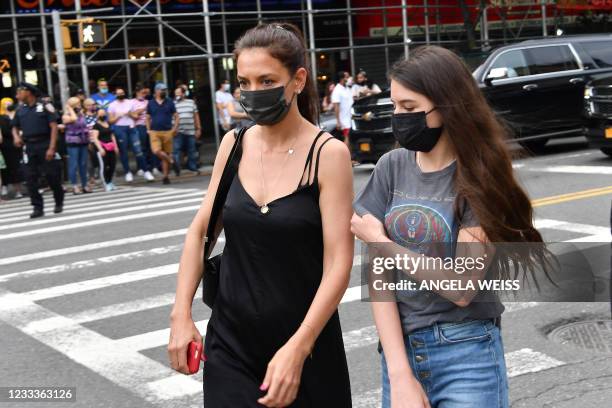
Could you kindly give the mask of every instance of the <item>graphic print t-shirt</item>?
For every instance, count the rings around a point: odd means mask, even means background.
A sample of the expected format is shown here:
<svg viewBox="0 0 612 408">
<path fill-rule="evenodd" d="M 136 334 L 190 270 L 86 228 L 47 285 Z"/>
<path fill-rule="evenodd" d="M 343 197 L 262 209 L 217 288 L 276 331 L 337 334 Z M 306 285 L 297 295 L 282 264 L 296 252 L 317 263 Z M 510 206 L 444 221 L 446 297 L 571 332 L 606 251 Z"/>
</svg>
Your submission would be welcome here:
<svg viewBox="0 0 612 408">
<path fill-rule="evenodd" d="M 353 203 L 354 210 L 360 216 L 371 214 L 383 223 L 389 239 L 418 253 L 420 248 L 426 248 L 428 243 L 437 242 L 450 243 L 449 247 L 454 248 L 460 227 L 478 226 L 478 222 L 468 205 L 464 205 L 458 217 L 455 213 L 454 206 L 456 196 L 453 180 L 456 169 L 456 161 L 439 171 L 429 172 L 422 172 L 415 159 L 415 152 L 402 148 L 390 151 L 381 157 L 365 186 L 357 195 Z M 400 316 L 404 333 L 428 326 L 436 322 L 453 322 L 468 319 L 481 319 L 498 317 L 503 312 L 503 305 L 493 293 L 479 293 L 467 307 L 460 307 L 433 292 L 425 291 L 402 291 L 396 292 Z M 438 254 L 424 253 L 428 256 L 448 256 L 453 254 Z"/>
</svg>

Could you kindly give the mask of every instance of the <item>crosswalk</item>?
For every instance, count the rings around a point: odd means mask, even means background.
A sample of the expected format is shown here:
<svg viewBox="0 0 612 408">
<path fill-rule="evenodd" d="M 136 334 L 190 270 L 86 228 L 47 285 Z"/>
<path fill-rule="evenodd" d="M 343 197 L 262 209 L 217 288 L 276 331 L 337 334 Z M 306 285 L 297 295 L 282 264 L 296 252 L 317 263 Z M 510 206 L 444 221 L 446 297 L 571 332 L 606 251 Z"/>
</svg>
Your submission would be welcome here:
<svg viewBox="0 0 612 408">
<path fill-rule="evenodd" d="M 185 188 L 121 187 L 114 192 L 66 197 L 64 213 L 31 220 L 27 217 L 31 208 L 26 200 L 0 205 L 0 320 L 116 385 L 132 392 L 152 407 L 202 407 L 202 373 L 188 376 L 173 372 L 165 359 L 165 347 L 169 338 L 168 315 L 173 302 L 176 274 L 186 228 L 206 192 L 200 189 Z M 360 306 L 361 286 L 351 286 L 342 298 L 341 313 L 344 327 L 352 327 L 343 333 L 347 356 L 365 352 L 375 353 L 377 331 L 368 315 L 353 322 L 352 310 Z M 509 376 L 514 377 L 562 366 L 566 363 L 537 350 L 523 347 L 505 350 Z M 610 240 L 608 228 L 547 219 L 537 219 L 537 227 L 568 232 L 568 240 Z M 378 377 L 372 376 L 370 387 L 354 393 L 354 406 L 362 408 L 379 406 L 380 396 Z M 209 311 L 202 305 L 200 288 L 194 299 L 194 319 L 201 334 L 205 333 Z M 541 305 L 536 302 L 507 304 L 507 314 L 518 314 Z M 52 205 L 52 198 L 45 194 L 47 209 Z M 359 256 L 352 274 L 358 275 Z"/>
</svg>

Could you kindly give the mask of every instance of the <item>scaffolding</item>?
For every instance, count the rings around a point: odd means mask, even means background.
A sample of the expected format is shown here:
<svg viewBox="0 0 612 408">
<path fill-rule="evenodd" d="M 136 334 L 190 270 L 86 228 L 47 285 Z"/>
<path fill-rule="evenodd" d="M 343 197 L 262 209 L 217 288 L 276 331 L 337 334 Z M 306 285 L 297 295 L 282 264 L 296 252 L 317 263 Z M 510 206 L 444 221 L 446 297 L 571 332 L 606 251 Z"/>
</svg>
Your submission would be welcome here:
<svg viewBox="0 0 612 408">
<path fill-rule="evenodd" d="M 27 34 L 37 34 L 41 37 L 46 89 L 49 95 L 55 95 L 53 76 L 60 70 L 51 61 L 49 30 L 62 18 L 94 17 L 105 22 L 112 31 L 103 45 L 89 55 L 80 51 L 78 64 L 68 64 L 67 68 L 80 68 L 80 82 L 70 80 L 89 95 L 90 70 L 97 67 L 114 66 L 118 68 L 109 80 L 124 72 L 126 89 L 131 94 L 134 86 L 131 65 L 144 64 L 152 68 L 148 78 L 161 72 L 161 81 L 169 83 L 168 64 L 179 61 L 207 61 L 210 103 L 214 108 L 218 60 L 223 60 L 224 68 L 231 60 L 228 26 L 235 25 L 243 27 L 275 20 L 291 21 L 300 26 L 305 35 L 311 62 L 311 75 L 316 84 L 327 77 L 318 75 L 318 56 L 322 58 L 326 53 L 335 52 L 345 55 L 352 73 L 362 66 L 357 60 L 382 51 L 385 64 L 372 65 L 381 72 L 387 72 L 393 56 L 409 58 L 410 47 L 422 44 L 435 44 L 454 46 L 469 42 L 473 50 L 487 53 L 494 45 L 529 38 L 539 38 L 553 33 L 569 21 L 551 0 L 462 0 L 450 3 L 440 0 L 377 0 L 373 1 L 339 0 L 322 8 L 314 8 L 322 1 L 298 0 L 291 2 L 300 6 L 281 10 L 263 8 L 261 0 L 254 0 L 253 8 L 248 10 L 227 10 L 227 0 L 214 1 L 215 10 L 211 10 L 209 0 L 201 0 L 201 9 L 182 12 L 164 12 L 161 0 L 121 0 L 119 10 L 114 7 L 83 9 L 80 0 L 74 0 L 74 9 L 46 11 L 44 0 L 39 1 L 37 10 L 31 10 L 27 13 L 17 13 L 14 0 L 10 0 L 10 13 L 0 14 L 0 21 L 11 19 L 17 80 L 24 80 L 19 33 L 19 19 L 38 19 L 39 27 L 29 23 Z M 137 58 L 131 52 L 140 46 L 130 43 L 128 30 L 139 30 L 143 28 L 156 28 L 158 54 Z M 347 36 L 323 40 L 318 36 L 315 20 L 330 17 L 344 27 Z M 381 18 L 381 27 L 370 27 L 369 39 L 355 37 L 355 20 L 361 17 Z M 451 8 L 461 7 L 463 20 L 451 24 L 443 21 Z M 167 54 L 169 47 L 166 41 L 168 34 L 183 43 L 172 45 L 176 49 L 192 49 L 196 52 Z M 60 77 L 59 95 L 64 103 L 70 84 Z M 510 4 L 520 4 L 524 13 L 523 18 L 517 18 Z M 212 26 L 221 30 L 220 43 L 215 44 L 212 32 Z M 62 40 L 55 35 L 55 48 L 59 57 Z M 219 145 L 220 136 L 218 126 L 214 125 L 215 143 Z M 185 33 L 184 29 L 199 32 L 197 40 Z M 212 108 L 213 124 L 217 124 L 217 110 Z M 402 24 L 393 26 L 391 22 L 399 16 Z M 230 69 L 224 69 L 224 79 L 230 79 Z M 112 54 L 114 58 L 102 58 L 105 54 Z"/>
</svg>

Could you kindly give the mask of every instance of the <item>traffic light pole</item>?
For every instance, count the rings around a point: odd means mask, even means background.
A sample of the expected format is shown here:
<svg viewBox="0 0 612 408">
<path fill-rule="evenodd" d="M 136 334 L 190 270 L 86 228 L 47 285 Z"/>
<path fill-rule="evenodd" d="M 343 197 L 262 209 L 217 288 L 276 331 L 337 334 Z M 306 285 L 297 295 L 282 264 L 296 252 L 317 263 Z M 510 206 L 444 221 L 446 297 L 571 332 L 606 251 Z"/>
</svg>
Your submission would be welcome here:
<svg viewBox="0 0 612 408">
<path fill-rule="evenodd" d="M 91 96 L 90 95 L 89 82 L 88 68 L 86 62 L 86 58 L 85 54 L 82 50 L 80 53 L 80 57 L 82 76 L 83 89 L 87 97 Z M 77 19 L 81 19 L 81 0 L 75 0 L 75 10 L 77 13 Z M 83 48 L 83 38 L 79 29 L 79 48 Z"/>
<path fill-rule="evenodd" d="M 61 32 L 61 25 L 59 12 L 56 10 L 52 10 L 52 20 L 54 39 L 56 51 L 57 69 L 59 81 L 61 105 L 63 107 L 66 103 L 69 96 L 68 82 L 66 62 Z"/>
</svg>

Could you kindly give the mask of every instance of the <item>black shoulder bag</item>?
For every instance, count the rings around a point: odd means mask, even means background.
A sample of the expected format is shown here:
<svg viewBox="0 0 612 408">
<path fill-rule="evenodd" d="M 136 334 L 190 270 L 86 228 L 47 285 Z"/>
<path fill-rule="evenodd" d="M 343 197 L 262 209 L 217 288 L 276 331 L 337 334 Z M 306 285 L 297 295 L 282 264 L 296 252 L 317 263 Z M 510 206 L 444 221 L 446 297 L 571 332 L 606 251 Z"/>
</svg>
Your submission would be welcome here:
<svg viewBox="0 0 612 408">
<path fill-rule="evenodd" d="M 202 280 L 203 285 L 202 296 L 203 302 L 212 309 L 217 294 L 219 283 L 219 277 L 222 253 L 210 258 L 208 257 L 211 250 L 211 245 L 214 239 L 218 218 L 226 199 L 232 181 L 238 170 L 238 166 L 242 153 L 241 139 L 247 129 L 246 127 L 234 131 L 235 141 L 221 176 L 219 184 L 213 203 L 206 235 L 204 249 L 204 268 Z"/>
</svg>

